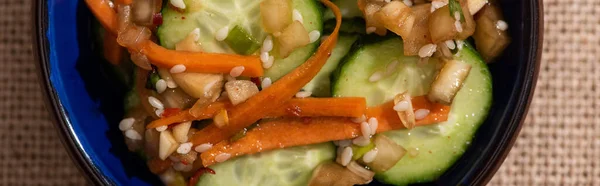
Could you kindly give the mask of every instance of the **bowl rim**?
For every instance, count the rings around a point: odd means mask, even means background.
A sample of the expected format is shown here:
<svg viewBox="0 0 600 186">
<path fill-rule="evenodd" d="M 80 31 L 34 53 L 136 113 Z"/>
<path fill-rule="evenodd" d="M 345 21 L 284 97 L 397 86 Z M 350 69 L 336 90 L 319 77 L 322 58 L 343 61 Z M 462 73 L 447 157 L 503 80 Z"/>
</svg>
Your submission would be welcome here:
<svg viewBox="0 0 600 186">
<path fill-rule="evenodd" d="M 34 33 L 32 35 L 34 58 L 38 76 L 47 109 L 51 112 L 50 117 L 54 124 L 59 137 L 69 156 L 89 183 L 96 185 L 113 185 L 114 183 L 106 177 L 85 153 L 81 144 L 77 141 L 73 130 L 70 126 L 67 115 L 63 106 L 60 102 L 58 95 L 50 81 L 49 62 L 49 42 L 46 37 L 46 33 L 48 30 L 47 0 L 40 0 L 31 4 L 32 15 L 30 25 Z M 544 18 L 543 9 L 543 0 L 531 0 L 530 3 L 532 11 L 530 12 L 531 34 L 530 39 L 536 43 L 532 44 L 531 52 L 528 53 L 527 59 L 528 63 L 524 75 L 524 81 L 518 89 L 518 97 L 523 98 L 518 100 L 514 112 L 514 116 L 509 120 L 508 129 L 501 137 L 497 146 L 500 148 L 494 148 L 491 157 L 484 163 L 480 173 L 472 181 L 469 185 L 484 185 L 489 182 L 503 163 L 514 144 L 521 130 L 534 95 L 536 85 L 540 68 L 543 43 Z"/>
</svg>

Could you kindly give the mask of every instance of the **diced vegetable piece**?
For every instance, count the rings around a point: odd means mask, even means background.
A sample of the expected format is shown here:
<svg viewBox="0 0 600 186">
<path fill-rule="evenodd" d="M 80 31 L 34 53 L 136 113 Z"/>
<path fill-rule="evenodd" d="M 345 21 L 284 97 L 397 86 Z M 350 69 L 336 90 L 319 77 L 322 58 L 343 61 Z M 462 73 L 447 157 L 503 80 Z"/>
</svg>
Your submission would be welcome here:
<svg viewBox="0 0 600 186">
<path fill-rule="evenodd" d="M 174 137 L 176 141 L 180 143 L 184 143 L 188 141 L 188 133 L 190 129 L 192 122 L 190 121 L 186 122 L 184 122 L 176 125 L 172 128 L 172 132 Z"/>
<path fill-rule="evenodd" d="M 397 144 L 393 141 L 387 137 L 383 135 L 376 135 L 374 141 L 375 145 L 378 149 L 378 153 L 373 161 L 367 164 L 373 171 L 378 172 L 384 172 L 392 167 L 405 155 L 406 151 L 403 147 Z"/>
<path fill-rule="evenodd" d="M 184 39 L 175 44 L 175 50 L 180 51 L 196 52 L 200 52 L 203 50 L 198 42 L 198 38 L 200 37 L 199 29 L 195 29 L 187 35 Z"/>
<path fill-rule="evenodd" d="M 365 146 L 361 146 L 353 145 L 351 146 L 353 151 L 353 155 L 352 160 L 357 160 L 363 156 L 366 153 L 374 148 L 375 148 L 375 144 L 372 142 Z"/>
<path fill-rule="evenodd" d="M 449 6 L 445 6 L 435 10 L 431 15 L 429 19 L 429 30 L 431 38 L 433 43 L 437 43 L 445 41 L 454 39 L 458 32 L 455 27 L 455 21 L 454 17 L 450 15 Z"/>
<path fill-rule="evenodd" d="M 294 22 L 284 29 L 279 37 L 277 37 L 278 42 L 279 46 L 279 55 L 283 58 L 287 57 L 292 51 L 298 48 L 305 46 L 310 43 L 310 39 L 308 33 L 304 27 L 303 24 L 298 21 L 294 21 Z"/>
<path fill-rule="evenodd" d="M 183 72 L 181 73 L 176 73 L 171 75 L 173 79 L 184 92 L 195 98 L 202 98 L 212 100 L 216 100 L 220 95 L 224 82 L 224 78 L 222 74 L 197 73 L 189 72 Z"/>
<path fill-rule="evenodd" d="M 463 31 L 458 33 L 456 39 L 460 40 L 464 40 L 472 36 L 475 31 L 476 26 L 472 15 L 470 14 L 468 6 L 468 0 L 461 0 L 460 2 L 462 14 L 461 15 L 461 19 L 463 18 L 465 19 L 461 21 L 461 26 L 463 30 Z"/>
<path fill-rule="evenodd" d="M 228 35 L 226 39 L 224 40 L 229 46 L 231 48 L 238 54 L 247 55 L 253 54 L 256 50 L 260 48 L 261 44 L 258 40 L 251 35 L 242 27 L 238 25 L 232 29 L 230 30 Z"/>
<path fill-rule="evenodd" d="M 264 30 L 269 33 L 273 33 L 280 32 L 290 24 L 292 23 L 292 5 L 290 0 L 264 0 L 260 5 L 260 11 L 262 23 Z"/>
<path fill-rule="evenodd" d="M 334 162 L 327 162 L 321 164 L 314 170 L 310 181 L 308 185 L 311 186 L 342 186 L 359 185 L 366 184 L 370 182 L 370 180 L 364 178 L 354 173 L 348 169 Z"/>
<path fill-rule="evenodd" d="M 367 183 L 369 183 L 372 181 L 375 174 L 374 172 L 369 170 L 365 168 L 365 166 L 359 164 L 355 161 L 351 161 L 346 167 L 348 170 L 352 172 L 356 175 L 360 177 L 364 180 L 368 180 Z"/>
<path fill-rule="evenodd" d="M 146 151 L 146 155 L 152 158 L 154 157 L 158 157 L 159 142 L 159 138 L 160 134 L 157 130 L 153 129 L 146 129 L 144 136 L 145 143 L 144 148 L 145 153 Z"/>
<path fill-rule="evenodd" d="M 432 84 L 428 97 L 431 101 L 436 102 L 447 105 L 451 104 L 453 99 L 456 94 L 460 89 L 464 81 L 468 75 L 470 71 L 471 67 L 469 64 L 464 63 L 453 60 L 450 60 L 445 63 L 443 67 Z"/>
<path fill-rule="evenodd" d="M 163 102 L 165 106 L 165 108 L 177 108 L 181 109 L 190 107 L 194 102 L 195 99 L 187 94 L 181 89 L 180 88 L 176 88 L 174 89 L 168 89 L 164 91 L 161 95 L 162 96 L 164 100 Z"/>
<path fill-rule="evenodd" d="M 450 16 L 456 19 L 455 14 L 459 13 L 458 14 L 460 18 L 458 21 L 462 22 L 465 21 L 465 16 L 463 13 L 462 8 L 458 0 L 448 0 L 448 5 L 450 13 Z"/>
<path fill-rule="evenodd" d="M 429 18 L 431 13 L 430 8 L 431 10 L 431 4 L 427 4 L 417 5 L 412 7 L 412 13 L 415 18 L 414 24 L 411 33 L 407 37 L 403 37 L 404 45 L 404 56 L 413 56 L 418 55 L 419 50 L 425 45 L 432 43 L 428 25 Z"/>
<path fill-rule="evenodd" d="M 358 6 L 359 8 L 363 13 L 365 19 L 366 25 L 366 33 L 369 34 L 374 32 L 375 33 L 381 36 L 386 35 L 387 31 L 383 23 L 382 23 L 375 17 L 375 13 L 379 11 L 385 4 L 383 1 L 363 0 L 359 0 L 358 2 Z"/>
<path fill-rule="evenodd" d="M 222 128 L 228 125 L 229 123 L 229 118 L 226 109 L 221 109 L 220 111 L 216 113 L 215 117 L 213 119 L 214 124 L 219 128 Z"/>
<path fill-rule="evenodd" d="M 233 105 L 236 105 L 245 101 L 249 98 L 255 95 L 259 92 L 258 87 L 252 81 L 246 80 L 233 80 L 235 81 L 230 81 L 225 84 L 225 90 L 227 93 L 229 99 Z"/>
<path fill-rule="evenodd" d="M 506 30 L 502 30 L 497 28 L 498 23 L 503 20 L 502 14 L 499 8 L 495 6 L 491 5 L 487 5 L 482 9 L 478 15 L 476 22 L 477 27 L 473 36 L 477 49 L 485 60 L 486 62 L 490 62 L 501 54 L 510 42 L 510 38 Z"/>
<path fill-rule="evenodd" d="M 147 165 L 151 172 L 155 174 L 160 174 L 168 170 L 172 165 L 172 161 L 168 160 L 164 160 L 157 158 L 152 158 L 154 159 L 150 159 L 147 163 Z M 152 130 L 154 130 L 153 128 Z"/>
<path fill-rule="evenodd" d="M 165 130 L 160 133 L 159 142 L 159 155 L 160 159 L 164 160 L 170 155 L 177 149 L 178 145 L 172 134 L 169 130 Z"/>
<path fill-rule="evenodd" d="M 413 16 L 411 8 L 407 6 L 401 1 L 391 1 L 391 2 L 382 7 L 381 10 L 375 13 L 375 18 L 381 23 L 389 30 L 404 38 L 410 36 L 415 21 L 415 17 Z"/>
<path fill-rule="evenodd" d="M 415 115 L 412 104 L 411 97 L 407 92 L 396 95 L 394 98 L 394 110 L 396 110 L 398 116 L 402 122 L 402 123 L 406 128 L 411 129 L 415 127 L 416 121 Z"/>
<path fill-rule="evenodd" d="M 467 0 L 468 4 L 468 8 L 471 15 L 474 15 L 484 7 L 488 2 L 488 0 Z"/>
<path fill-rule="evenodd" d="M 147 26 L 153 26 L 153 17 L 156 12 L 155 7 L 156 7 L 156 3 L 163 3 L 158 0 L 136 0 L 132 2 L 132 21 L 138 25 Z"/>
</svg>

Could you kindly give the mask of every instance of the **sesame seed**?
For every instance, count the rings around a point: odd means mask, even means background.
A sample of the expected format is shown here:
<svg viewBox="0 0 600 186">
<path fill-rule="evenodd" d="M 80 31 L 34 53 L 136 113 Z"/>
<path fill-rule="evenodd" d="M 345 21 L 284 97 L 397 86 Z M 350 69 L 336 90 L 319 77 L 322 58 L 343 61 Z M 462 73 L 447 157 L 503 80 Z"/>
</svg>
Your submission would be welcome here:
<svg viewBox="0 0 600 186">
<path fill-rule="evenodd" d="M 160 79 L 156 82 L 155 87 L 158 93 L 161 93 L 165 91 L 167 87 L 167 83 L 164 79 Z"/>
<path fill-rule="evenodd" d="M 159 126 L 161 127 L 156 127 L 156 129 L 158 132 L 162 132 L 166 130 L 167 128 L 168 130 L 168 126 Z"/>
<path fill-rule="evenodd" d="M 455 40 L 456 45 L 459 50 L 461 50 L 463 48 L 464 42 L 465 41 L 459 40 Z"/>
<path fill-rule="evenodd" d="M 383 73 L 380 71 L 376 71 L 376 72 L 372 74 L 369 78 L 369 80 L 370 82 L 374 82 L 378 81 L 383 78 Z"/>
<path fill-rule="evenodd" d="M 352 142 L 351 140 L 339 140 L 338 142 L 339 146 L 344 147 L 349 146 L 353 143 Z"/>
<path fill-rule="evenodd" d="M 214 146 L 210 143 L 206 143 L 199 145 L 194 148 L 195 151 L 201 153 L 211 149 Z"/>
<path fill-rule="evenodd" d="M 167 87 L 170 88 L 177 88 L 178 87 L 176 83 L 175 84 L 174 80 L 170 79 L 168 80 L 167 81 Z"/>
<path fill-rule="evenodd" d="M 303 23 L 303 17 L 301 13 L 296 9 L 294 9 L 293 12 L 293 21 L 300 21 L 298 22 Z"/>
<path fill-rule="evenodd" d="M 439 1 L 432 1 L 431 4 L 432 5 L 431 8 L 431 12 L 433 12 L 438 9 L 442 7 L 447 5 L 447 2 Z"/>
<path fill-rule="evenodd" d="M 409 109 L 410 105 L 408 101 L 401 101 L 397 103 L 396 103 L 393 108 L 396 111 L 405 111 Z"/>
<path fill-rule="evenodd" d="M 456 30 L 458 30 L 456 31 L 460 33 L 463 32 L 463 28 L 461 22 L 459 21 L 455 21 L 454 25 Z"/>
<path fill-rule="evenodd" d="M 450 49 L 452 50 L 456 48 L 456 46 L 453 40 L 449 40 L 445 41 L 446 46 Z"/>
<path fill-rule="evenodd" d="M 460 21 L 461 17 L 460 14 L 461 13 L 457 11 L 453 13 L 453 15 L 456 21 Z"/>
<path fill-rule="evenodd" d="M 261 81 L 261 85 L 262 89 L 265 89 L 271 86 L 272 82 L 272 80 L 268 77 L 266 77 Z"/>
<path fill-rule="evenodd" d="M 498 20 L 496 23 L 496 27 L 498 30 L 505 31 L 508 29 L 508 25 L 505 21 L 501 20 Z"/>
<path fill-rule="evenodd" d="M 231 154 L 227 153 L 220 153 L 222 154 L 218 154 L 215 158 L 215 161 L 220 162 L 218 163 L 223 162 L 227 160 L 231 157 Z"/>
<path fill-rule="evenodd" d="M 360 125 L 362 136 L 362 137 L 366 138 L 370 138 L 371 134 L 371 129 L 368 123 L 366 122 L 362 122 Z"/>
<path fill-rule="evenodd" d="M 229 26 L 226 26 L 218 30 L 215 34 L 215 39 L 218 41 L 222 41 L 226 39 L 229 33 Z"/>
<path fill-rule="evenodd" d="M 366 29 L 366 33 L 369 34 L 374 33 L 376 31 L 376 27 L 369 27 Z"/>
<path fill-rule="evenodd" d="M 152 96 L 149 96 L 148 99 L 148 103 L 149 101 L 150 105 L 157 109 L 164 109 L 164 106 L 162 102 L 156 98 Z"/>
<path fill-rule="evenodd" d="M 268 61 L 266 62 L 262 62 L 262 64 L 263 68 L 268 69 L 272 67 L 274 60 L 274 56 L 269 56 Z"/>
<path fill-rule="evenodd" d="M 187 142 L 187 143 L 180 144 L 177 150 L 178 153 L 181 154 L 185 154 L 189 153 L 193 144 L 191 142 Z"/>
<path fill-rule="evenodd" d="M 312 43 L 318 40 L 320 36 L 320 32 L 318 30 L 314 30 L 309 33 L 310 43 Z"/>
<path fill-rule="evenodd" d="M 436 50 L 437 46 L 433 44 L 428 44 L 420 48 L 419 52 L 418 52 L 420 57 L 423 58 L 432 56 L 433 54 Z"/>
<path fill-rule="evenodd" d="M 368 163 L 373 162 L 377 155 L 378 151 L 378 149 L 376 148 L 374 148 L 372 149 L 363 155 L 363 162 Z"/>
<path fill-rule="evenodd" d="M 132 129 L 128 129 L 130 130 L 125 131 L 125 136 L 130 139 L 135 140 L 141 140 L 142 138 L 140 134 L 136 131 Z"/>
<path fill-rule="evenodd" d="M 377 118 L 371 117 L 368 121 L 369 127 L 371 130 L 371 135 L 377 134 L 376 133 L 378 126 L 378 122 Z"/>
<path fill-rule="evenodd" d="M 156 111 L 155 109 L 155 114 L 160 117 L 161 117 L 164 111 L 164 109 L 157 109 Z"/>
<path fill-rule="evenodd" d="M 398 60 L 394 60 L 387 65 L 385 74 L 387 75 L 391 74 L 397 70 L 397 67 L 399 63 Z"/>
<path fill-rule="evenodd" d="M 415 111 L 415 119 L 418 120 L 424 119 L 430 112 L 430 110 L 426 109 L 419 109 Z"/>
<path fill-rule="evenodd" d="M 261 62 L 264 63 L 268 62 L 269 58 L 269 53 L 267 52 L 261 52 L 260 57 Z"/>
<path fill-rule="evenodd" d="M 241 75 L 245 69 L 245 67 L 243 66 L 237 66 L 233 68 L 232 68 L 230 72 L 230 75 L 233 77 L 237 77 Z"/>
<path fill-rule="evenodd" d="M 296 93 L 295 97 L 299 98 L 303 98 L 310 97 L 312 93 L 313 92 L 307 91 L 301 91 L 297 93 Z"/>
<path fill-rule="evenodd" d="M 186 70 L 186 66 L 185 66 L 182 64 L 176 64 L 178 65 L 174 65 L 170 70 L 170 73 L 181 73 L 185 71 Z"/>
<path fill-rule="evenodd" d="M 126 118 L 120 121 L 119 125 L 119 129 L 122 131 L 127 131 L 125 130 L 131 129 L 135 121 L 135 119 L 131 117 L 130 118 Z"/>
<path fill-rule="evenodd" d="M 193 29 L 195 30 L 191 30 L 193 31 L 189 33 L 194 37 L 194 41 L 195 41 L 197 42 L 200 38 L 200 29 L 198 28 Z"/>
<path fill-rule="evenodd" d="M 413 2 L 410 0 L 403 0 L 403 3 L 408 6 L 411 7 L 413 6 Z"/>
<path fill-rule="evenodd" d="M 178 8 L 181 9 L 185 9 L 186 7 L 186 6 L 183 0 L 170 0 L 170 2 L 173 6 Z"/>
<path fill-rule="evenodd" d="M 341 160 L 340 164 L 344 166 L 347 166 L 350 162 L 352 158 L 353 154 L 352 149 L 351 147 L 345 147 L 341 155 Z"/>
<path fill-rule="evenodd" d="M 366 121 L 366 117 L 364 114 L 360 117 L 356 118 L 352 118 L 351 121 L 355 123 L 360 123 Z"/>
<path fill-rule="evenodd" d="M 365 138 L 362 136 L 360 136 L 352 140 L 352 143 L 359 146 L 365 146 L 369 144 L 370 144 L 370 140 L 369 138 Z"/>
<path fill-rule="evenodd" d="M 261 52 L 270 52 L 273 48 L 273 41 L 271 36 L 269 35 L 268 35 L 263 42 L 262 49 L 261 47 Z"/>
</svg>

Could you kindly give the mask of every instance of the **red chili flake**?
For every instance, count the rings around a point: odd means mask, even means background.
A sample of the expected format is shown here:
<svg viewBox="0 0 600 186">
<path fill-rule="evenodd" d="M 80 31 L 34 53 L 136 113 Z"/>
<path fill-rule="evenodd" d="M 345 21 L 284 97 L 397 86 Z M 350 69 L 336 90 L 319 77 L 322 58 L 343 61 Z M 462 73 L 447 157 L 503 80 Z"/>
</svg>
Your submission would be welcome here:
<svg viewBox="0 0 600 186">
<path fill-rule="evenodd" d="M 190 179 L 188 183 L 188 186 L 194 186 L 198 181 L 200 176 L 201 176 L 205 173 L 216 174 L 215 171 L 209 168 L 208 168 L 202 167 L 204 168 L 200 168 Z"/>
<path fill-rule="evenodd" d="M 260 78 L 256 77 L 252 77 L 250 80 L 259 87 L 261 87 L 261 82 Z"/>
<path fill-rule="evenodd" d="M 157 13 L 153 15 L 153 23 L 154 25 L 159 26 L 163 24 L 163 18 L 161 13 Z"/>
<path fill-rule="evenodd" d="M 180 112 L 182 110 L 179 108 L 165 108 L 163 113 L 161 114 L 161 118 L 163 118 L 167 117 L 172 116 Z"/>
<path fill-rule="evenodd" d="M 181 161 L 182 164 L 186 165 L 190 164 L 186 161 Z"/>
<path fill-rule="evenodd" d="M 182 20 L 185 20 L 187 18 L 184 16 L 182 16 Z"/>
</svg>

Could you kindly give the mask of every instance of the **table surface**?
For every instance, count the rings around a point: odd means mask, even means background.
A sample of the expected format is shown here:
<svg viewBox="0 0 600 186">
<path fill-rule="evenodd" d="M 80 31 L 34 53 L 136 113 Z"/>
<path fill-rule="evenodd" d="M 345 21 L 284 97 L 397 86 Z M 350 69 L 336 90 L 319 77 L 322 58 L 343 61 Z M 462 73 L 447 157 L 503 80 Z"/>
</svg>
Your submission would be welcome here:
<svg viewBox="0 0 600 186">
<path fill-rule="evenodd" d="M 524 126 L 516 143 L 505 162 L 489 185 L 600 185 L 600 124 L 600 94 L 600 66 L 600 50 L 596 47 L 600 45 L 600 0 L 544 0 L 545 30 L 543 56 L 537 90 Z M 0 5 L 0 63 L 0 81 L 4 86 L 0 91 L 0 150 L 0 185 L 86 185 L 85 180 L 72 163 L 59 140 L 44 104 L 36 74 L 31 43 L 32 29 L 28 26 L 31 19 L 31 0 L 1 0 Z"/>
</svg>

